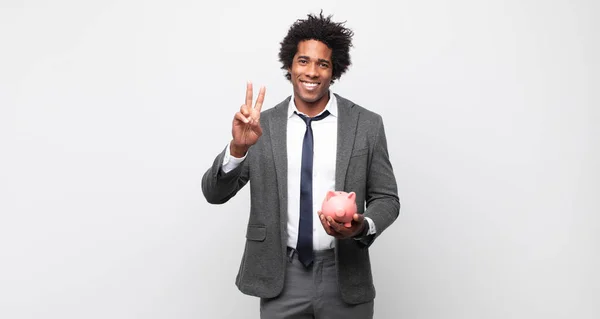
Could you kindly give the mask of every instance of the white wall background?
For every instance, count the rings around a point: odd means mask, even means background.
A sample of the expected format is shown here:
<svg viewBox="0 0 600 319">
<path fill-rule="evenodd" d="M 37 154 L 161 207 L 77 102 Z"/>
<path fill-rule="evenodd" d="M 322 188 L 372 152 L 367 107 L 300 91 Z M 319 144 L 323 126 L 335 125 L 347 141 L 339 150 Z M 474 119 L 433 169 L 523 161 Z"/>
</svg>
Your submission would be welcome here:
<svg viewBox="0 0 600 319">
<path fill-rule="evenodd" d="M 385 119 L 391 156 L 398 180 L 402 206 L 400 218 L 372 248 L 377 295 L 375 318 L 600 318 L 600 195 L 599 29 L 600 4 L 594 0 L 506 1 L 247 1 L 4 1 L 0 4 L 0 319 L 48 318 L 258 318 L 258 300 L 239 293 L 233 284 L 243 248 L 248 198 L 247 188 L 225 206 L 207 205 L 200 191 L 201 176 L 230 137 L 231 118 L 244 100 L 246 79 L 267 87 L 266 110 L 291 93 L 277 60 L 278 45 L 292 22 L 322 8 L 355 30 L 354 65 L 332 90 L 381 114 Z"/>
</svg>

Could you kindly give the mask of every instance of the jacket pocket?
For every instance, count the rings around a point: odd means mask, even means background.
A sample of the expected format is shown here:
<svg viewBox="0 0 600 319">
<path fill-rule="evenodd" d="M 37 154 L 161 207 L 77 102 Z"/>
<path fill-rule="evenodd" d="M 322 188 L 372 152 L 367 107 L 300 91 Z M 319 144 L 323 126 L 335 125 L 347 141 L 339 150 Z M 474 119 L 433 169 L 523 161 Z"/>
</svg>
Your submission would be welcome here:
<svg viewBox="0 0 600 319">
<path fill-rule="evenodd" d="M 264 241 L 266 237 L 266 227 L 263 225 L 259 225 L 249 224 L 247 228 L 246 238 L 249 240 L 256 241 Z"/>
</svg>

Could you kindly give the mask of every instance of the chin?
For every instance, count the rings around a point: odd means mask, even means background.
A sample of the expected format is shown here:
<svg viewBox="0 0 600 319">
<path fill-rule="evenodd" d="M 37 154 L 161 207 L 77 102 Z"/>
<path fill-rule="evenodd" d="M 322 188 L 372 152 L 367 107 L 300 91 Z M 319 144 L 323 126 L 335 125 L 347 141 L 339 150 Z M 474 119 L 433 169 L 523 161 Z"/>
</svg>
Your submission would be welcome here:
<svg viewBox="0 0 600 319">
<path fill-rule="evenodd" d="M 303 101 L 307 103 L 314 103 L 318 101 L 323 98 L 326 94 L 299 94 L 298 97 Z"/>
</svg>

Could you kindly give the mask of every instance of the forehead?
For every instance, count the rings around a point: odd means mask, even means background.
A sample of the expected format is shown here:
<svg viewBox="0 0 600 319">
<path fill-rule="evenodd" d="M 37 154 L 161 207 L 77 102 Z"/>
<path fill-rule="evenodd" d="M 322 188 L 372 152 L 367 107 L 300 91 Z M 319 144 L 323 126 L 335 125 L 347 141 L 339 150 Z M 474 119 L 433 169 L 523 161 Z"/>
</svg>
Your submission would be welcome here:
<svg viewBox="0 0 600 319">
<path fill-rule="evenodd" d="M 300 42 L 299 42 L 296 54 L 296 56 L 306 56 L 310 58 L 331 60 L 332 51 L 327 45 L 320 41 L 314 40 L 305 40 Z"/>
</svg>

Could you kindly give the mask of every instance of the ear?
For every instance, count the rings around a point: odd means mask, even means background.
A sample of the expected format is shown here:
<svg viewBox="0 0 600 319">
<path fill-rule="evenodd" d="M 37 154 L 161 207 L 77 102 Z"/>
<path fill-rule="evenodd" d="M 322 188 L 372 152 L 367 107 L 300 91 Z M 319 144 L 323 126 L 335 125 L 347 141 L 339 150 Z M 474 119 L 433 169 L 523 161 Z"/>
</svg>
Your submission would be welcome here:
<svg viewBox="0 0 600 319">
<path fill-rule="evenodd" d="M 355 200 L 356 195 L 355 192 L 350 192 L 348 196 L 348 199 Z"/>
<path fill-rule="evenodd" d="M 331 198 L 335 196 L 335 191 L 329 190 L 326 195 L 325 201 L 327 201 Z"/>
</svg>

